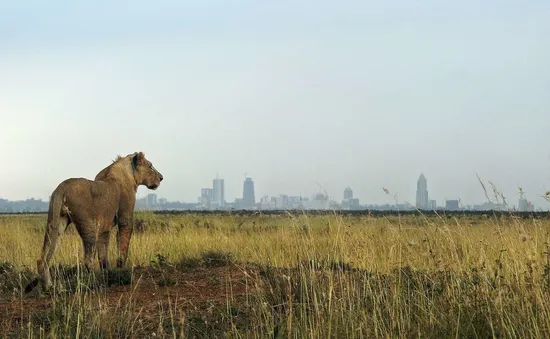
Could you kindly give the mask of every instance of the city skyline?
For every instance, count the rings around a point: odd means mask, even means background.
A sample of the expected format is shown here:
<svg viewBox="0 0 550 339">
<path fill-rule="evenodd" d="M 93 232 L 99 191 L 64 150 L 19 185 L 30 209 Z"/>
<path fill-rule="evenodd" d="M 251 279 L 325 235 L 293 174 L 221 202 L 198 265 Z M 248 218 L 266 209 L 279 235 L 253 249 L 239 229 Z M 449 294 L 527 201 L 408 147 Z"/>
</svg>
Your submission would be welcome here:
<svg viewBox="0 0 550 339">
<path fill-rule="evenodd" d="M 449 202 L 453 204 L 460 204 L 464 206 L 481 206 L 488 203 L 483 187 L 478 181 L 480 199 L 471 201 L 462 199 L 461 197 L 450 192 L 444 193 L 444 198 L 434 199 L 429 195 L 426 177 L 422 171 L 414 186 L 416 189 L 414 197 L 405 197 L 392 187 L 391 191 L 385 192 L 386 188 L 381 186 L 377 192 L 381 199 L 375 200 L 360 199 L 361 192 L 352 188 L 348 185 L 340 190 L 330 191 L 320 189 L 311 193 L 293 192 L 263 193 L 257 194 L 255 182 L 247 175 L 241 184 L 241 191 L 239 195 L 226 197 L 225 179 L 218 174 L 212 179 L 212 187 L 204 187 L 200 189 L 200 197 L 193 199 L 186 199 L 178 198 L 174 199 L 160 198 L 164 201 L 169 201 L 186 204 L 192 204 L 197 202 L 207 209 L 214 208 L 223 208 L 228 203 L 232 205 L 236 203 L 241 204 L 245 199 L 245 192 L 249 186 L 250 200 L 243 205 L 247 208 L 251 205 L 250 201 L 257 203 L 267 197 L 289 196 L 310 199 L 319 194 L 327 194 L 328 199 L 344 204 L 344 200 L 354 199 L 361 202 L 361 205 L 379 206 L 396 203 L 396 197 L 401 204 L 408 204 L 412 207 L 427 210 L 434 209 L 434 206 L 443 207 Z M 496 184 L 494 188 L 498 191 L 498 198 L 494 197 L 493 187 L 491 186 L 488 193 L 493 202 L 502 202 L 502 196 L 508 205 L 517 209 L 524 210 L 539 209 L 546 210 L 550 208 L 550 203 L 544 196 L 548 191 L 541 192 L 540 197 L 542 204 L 537 204 L 536 199 L 521 187 L 517 186 L 517 192 L 511 194 L 501 191 Z M 154 192 L 141 188 L 136 195 L 137 199 L 145 199 L 163 195 L 158 192 Z M 0 195 L 0 200 L 17 201 L 29 200 L 33 201 L 48 201 L 48 197 L 27 197 L 23 199 L 11 199 Z M 493 182 L 485 181 L 486 189 Z M 352 198 L 346 198 L 347 194 Z M 419 203 L 421 199 L 423 203 Z"/>
<path fill-rule="evenodd" d="M 517 200 L 510 201 L 503 192 L 498 191 L 498 187 L 491 186 L 493 196 L 480 203 L 464 201 L 459 197 L 446 198 L 439 202 L 435 199 L 430 199 L 428 191 L 427 177 L 422 172 L 416 182 L 416 201 L 405 199 L 399 203 L 399 196 L 382 187 L 384 194 L 398 200 L 395 201 L 395 206 L 408 209 L 432 210 L 441 209 L 451 210 L 468 209 L 512 209 L 521 211 L 545 210 L 544 206 L 536 206 L 526 195 L 522 188 L 519 188 L 519 196 Z M 222 205 L 227 205 L 233 208 L 245 209 L 256 208 L 268 199 L 273 203 L 280 197 L 290 197 L 298 202 L 313 200 L 320 195 L 326 195 L 326 199 L 334 203 L 338 203 L 338 197 L 326 192 L 318 192 L 312 195 L 291 195 L 283 193 L 272 195 L 261 195 L 257 204 L 255 197 L 255 184 L 251 177 L 246 176 L 243 185 L 242 196 L 234 197 L 233 201 L 224 200 Z M 342 209 L 355 209 L 367 206 L 379 206 L 388 205 L 388 203 L 366 202 L 360 205 L 360 199 L 355 197 L 353 189 L 349 185 L 343 189 L 343 196 L 339 204 Z M 225 180 L 217 174 L 213 182 L 213 188 L 201 188 L 201 195 L 198 199 L 198 204 L 207 209 L 220 209 L 220 204 L 212 204 L 212 191 L 221 183 L 220 189 L 223 193 Z M 483 191 L 485 198 L 492 193 Z M 491 185 L 491 181 L 486 184 Z M 550 209 L 549 205 L 545 209 Z M 148 193 L 146 197 L 152 194 Z"/>
<path fill-rule="evenodd" d="M 156 210 L 160 209 L 175 210 L 271 210 L 283 209 L 328 210 L 332 209 L 341 210 L 428 210 L 452 211 L 467 210 L 475 211 L 486 210 L 517 211 L 528 212 L 550 210 L 550 208 L 538 208 L 527 198 L 523 188 L 519 187 L 519 197 L 516 204 L 512 203 L 490 182 L 491 188 L 495 196 L 481 204 L 470 204 L 462 202 L 460 198 L 456 199 L 445 199 L 444 203 L 438 205 L 435 199 L 429 199 L 427 179 L 422 172 L 416 181 L 416 205 L 406 201 L 400 203 L 397 195 L 393 194 L 386 188 L 382 188 L 385 194 L 395 199 L 394 203 L 379 204 L 367 203 L 361 204 L 359 199 L 355 197 L 353 189 L 349 186 L 343 189 L 341 202 L 326 193 L 318 193 L 310 197 L 281 194 L 274 196 L 263 195 L 256 203 L 254 182 L 251 177 L 245 176 L 243 183 L 242 197 L 236 197 L 232 202 L 226 201 L 224 194 L 224 186 L 225 180 L 217 175 L 212 181 L 212 187 L 201 188 L 197 202 L 171 201 L 154 193 L 149 193 L 143 197 L 137 197 L 136 204 L 136 210 Z M 33 198 L 22 201 L 11 201 L 0 198 L 0 212 L 42 212 L 47 210 L 48 202 Z M 550 204 L 550 192 L 546 192 L 545 198 Z M 488 195 L 487 191 L 483 192 Z"/>
</svg>

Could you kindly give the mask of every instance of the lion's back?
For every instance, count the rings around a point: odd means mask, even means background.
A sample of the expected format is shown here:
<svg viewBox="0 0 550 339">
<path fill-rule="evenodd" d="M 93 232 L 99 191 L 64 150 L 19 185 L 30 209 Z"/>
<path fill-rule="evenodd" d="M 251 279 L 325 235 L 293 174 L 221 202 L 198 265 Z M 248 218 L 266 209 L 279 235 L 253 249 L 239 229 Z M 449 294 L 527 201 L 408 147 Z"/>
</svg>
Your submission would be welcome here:
<svg viewBox="0 0 550 339">
<path fill-rule="evenodd" d="M 58 187 L 58 188 L 63 196 L 63 202 L 70 210 L 77 211 L 88 211 L 90 212 L 107 211 L 113 214 L 112 210 L 118 206 L 118 193 L 115 185 L 102 181 L 96 181 L 83 178 L 71 178 L 62 182 Z"/>
</svg>

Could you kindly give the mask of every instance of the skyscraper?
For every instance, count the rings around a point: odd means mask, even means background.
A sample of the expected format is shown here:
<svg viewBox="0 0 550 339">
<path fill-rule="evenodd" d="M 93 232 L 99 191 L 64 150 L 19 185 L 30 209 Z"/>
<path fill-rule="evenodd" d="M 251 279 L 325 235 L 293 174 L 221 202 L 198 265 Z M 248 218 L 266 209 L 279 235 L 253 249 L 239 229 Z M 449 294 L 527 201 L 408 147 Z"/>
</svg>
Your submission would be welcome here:
<svg viewBox="0 0 550 339">
<path fill-rule="evenodd" d="M 201 204 L 203 208 L 210 209 L 212 203 L 213 191 L 211 188 L 202 188 L 201 191 L 200 204 Z"/>
<path fill-rule="evenodd" d="M 416 201 L 416 207 L 419 209 L 423 210 L 427 210 L 429 207 L 428 203 L 429 199 L 428 198 L 427 181 L 424 175 L 422 174 L 421 174 L 417 182 Z"/>
<path fill-rule="evenodd" d="M 222 208 L 225 206 L 224 187 L 224 179 L 220 179 L 217 175 L 216 177 L 213 181 L 212 200 L 212 208 Z"/>
<path fill-rule="evenodd" d="M 153 207 L 157 205 L 157 195 L 151 193 L 146 196 L 146 204 L 149 208 Z"/>
<path fill-rule="evenodd" d="M 251 208 L 255 207 L 255 198 L 254 183 L 251 178 L 245 178 L 245 180 L 243 184 L 243 195 L 242 204 L 244 208 Z"/>
<path fill-rule="evenodd" d="M 344 200 L 354 199 L 353 198 L 353 191 L 350 187 L 346 187 L 348 188 L 345 188 L 344 193 Z"/>
<path fill-rule="evenodd" d="M 360 208 L 359 201 L 359 199 L 355 198 L 353 198 L 353 190 L 348 186 L 344 191 L 344 198 L 342 201 L 341 206 L 343 210 L 356 210 Z"/>
</svg>

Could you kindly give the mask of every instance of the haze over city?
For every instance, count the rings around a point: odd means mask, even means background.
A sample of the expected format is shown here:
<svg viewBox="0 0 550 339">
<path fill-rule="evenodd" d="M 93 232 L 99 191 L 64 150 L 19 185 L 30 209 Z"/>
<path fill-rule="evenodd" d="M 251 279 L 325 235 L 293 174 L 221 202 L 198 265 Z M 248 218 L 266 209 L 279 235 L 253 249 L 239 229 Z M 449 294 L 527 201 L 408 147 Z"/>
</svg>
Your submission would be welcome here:
<svg viewBox="0 0 550 339">
<path fill-rule="evenodd" d="M 155 193 L 170 200 L 196 202 L 202 188 L 211 186 L 216 173 L 225 179 L 226 199 L 241 198 L 245 173 L 254 179 L 256 198 L 281 194 L 309 196 L 324 191 L 339 199 L 349 185 L 362 203 L 392 203 L 394 198 L 384 193 L 383 187 L 414 204 L 419 173 L 427 175 L 430 200 L 458 199 L 471 204 L 483 203 L 486 199 L 477 178 L 492 182 L 516 205 L 520 186 L 535 206 L 548 207 L 542 195 L 550 189 L 550 151 L 548 147 L 550 68 L 550 5 L 549 1 L 420 2 L 328 1 L 263 3 L 250 1 L 227 2 L 219 1 L 184 3 L 174 1 L 117 3 L 101 1 L 87 4 L 50 1 L 41 6 L 23 1 L 0 5 L 0 94 L 1 134 L 0 199 L 47 198 L 61 181 L 70 177 L 92 178 L 116 157 L 142 150 L 166 178 Z M 152 193 L 142 186 L 137 195 Z"/>
</svg>

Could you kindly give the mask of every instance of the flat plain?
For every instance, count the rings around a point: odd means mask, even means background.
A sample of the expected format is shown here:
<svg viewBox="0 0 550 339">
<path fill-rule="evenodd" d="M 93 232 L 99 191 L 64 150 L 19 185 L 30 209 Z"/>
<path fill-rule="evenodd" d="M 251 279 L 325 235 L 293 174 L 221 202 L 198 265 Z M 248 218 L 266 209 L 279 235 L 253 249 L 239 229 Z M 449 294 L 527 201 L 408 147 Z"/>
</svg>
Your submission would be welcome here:
<svg viewBox="0 0 550 339">
<path fill-rule="evenodd" d="M 82 268 L 82 244 L 72 225 L 62 237 L 51 264 L 55 285 L 52 294 L 43 294 L 38 286 L 30 293 L 24 293 L 25 286 L 36 277 L 36 262 L 40 253 L 46 221 L 46 214 L 0 215 L 0 337 L 165 338 L 221 337 L 250 338 L 388 338 L 473 338 L 480 337 L 539 338 L 550 337 L 550 221 L 548 217 L 518 216 L 513 213 L 384 215 L 331 213 L 317 214 L 298 212 L 277 213 L 170 213 L 160 214 L 136 212 L 128 267 L 101 272 L 97 267 L 91 273 Z M 113 231 L 110 249 L 110 264 L 116 261 L 116 239 Z"/>
</svg>

